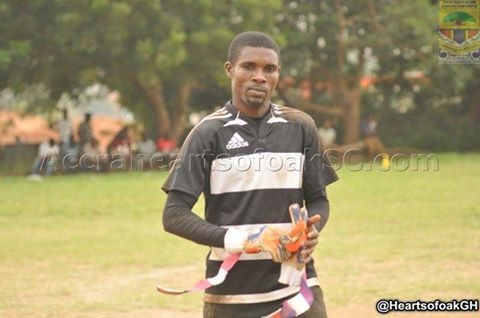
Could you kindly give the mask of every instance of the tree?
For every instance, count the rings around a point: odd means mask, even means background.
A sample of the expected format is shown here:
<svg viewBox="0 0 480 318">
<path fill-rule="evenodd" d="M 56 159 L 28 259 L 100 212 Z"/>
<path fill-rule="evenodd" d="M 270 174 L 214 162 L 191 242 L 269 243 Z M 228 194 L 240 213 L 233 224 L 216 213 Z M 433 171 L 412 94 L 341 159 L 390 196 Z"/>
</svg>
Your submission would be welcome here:
<svg viewBox="0 0 480 318">
<path fill-rule="evenodd" d="M 246 0 L 221 2 L 206 0 L 151 1 L 147 0 L 123 1 L 104 0 L 38 1 L 30 7 L 25 1 L 10 0 L 0 7 L 0 18 L 16 16 L 25 17 L 24 25 L 8 18 L 19 29 L 10 29 L 5 41 L 11 43 L 20 38 L 27 48 L 20 58 L 26 71 L 18 76 L 19 81 L 42 81 L 55 92 L 81 87 L 99 81 L 121 92 L 124 104 L 134 109 L 150 108 L 158 135 L 170 134 L 176 141 L 184 131 L 191 92 L 200 77 L 207 73 L 218 79 L 222 73 L 228 43 L 237 30 L 251 27 L 267 29 L 272 25 L 275 12 L 281 8 L 280 1 L 271 0 L 259 2 Z M 13 62 L 4 69 L 6 74 L 13 75 L 15 67 Z M 42 37 L 33 36 L 35 27 L 42 31 Z M 33 67 L 31 61 L 37 61 L 39 68 Z M 11 85 L 13 78 L 1 85 Z"/>
<path fill-rule="evenodd" d="M 473 66 L 466 69 L 453 65 L 439 65 L 436 58 L 436 40 L 437 9 L 434 1 L 407 2 L 388 0 L 332 0 L 320 1 L 298 0 L 232 0 L 224 1 L 202 0 L 165 0 L 161 1 L 139 0 L 38 0 L 33 2 L 25 0 L 5 0 L 0 5 L 0 89 L 8 86 L 21 91 L 23 85 L 42 83 L 55 100 L 64 92 L 80 92 L 83 87 L 99 82 L 121 92 L 122 102 L 138 115 L 154 123 L 158 135 L 169 133 L 176 140 L 183 132 L 188 112 L 205 106 L 228 95 L 228 81 L 223 72 L 223 63 L 229 41 L 238 31 L 261 30 L 272 34 L 282 48 L 282 78 L 278 88 L 279 97 L 288 104 L 300 107 L 307 111 L 336 116 L 343 121 L 345 143 L 358 141 L 360 117 L 365 110 L 395 108 L 406 100 L 414 107 L 425 107 L 426 103 L 438 104 L 452 96 L 470 96 L 464 88 L 466 82 L 474 80 Z"/>
<path fill-rule="evenodd" d="M 287 78 L 280 86 L 280 96 L 289 103 L 296 104 L 307 110 L 340 117 L 344 127 L 344 143 L 355 143 L 359 138 L 359 128 L 362 105 L 362 99 L 367 89 L 382 85 L 392 87 L 396 85 L 412 86 L 415 79 L 411 74 L 424 74 L 432 62 L 436 63 L 432 42 L 435 41 L 436 8 L 427 2 L 406 3 L 388 0 L 374 0 L 353 1 L 330 0 L 321 2 L 311 1 L 285 1 L 286 9 L 279 17 L 278 26 L 286 36 L 288 47 L 284 50 Z M 289 75 L 296 80 L 290 80 Z"/>
</svg>

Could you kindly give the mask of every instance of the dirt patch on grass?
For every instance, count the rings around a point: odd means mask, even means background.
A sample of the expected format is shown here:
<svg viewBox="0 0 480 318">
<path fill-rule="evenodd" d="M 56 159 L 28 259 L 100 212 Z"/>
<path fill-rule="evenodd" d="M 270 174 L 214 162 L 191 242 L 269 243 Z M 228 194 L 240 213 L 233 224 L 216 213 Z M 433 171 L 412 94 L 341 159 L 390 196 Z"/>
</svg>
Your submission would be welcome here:
<svg viewBox="0 0 480 318">
<path fill-rule="evenodd" d="M 176 288 L 191 286 L 194 283 L 196 279 L 203 277 L 203 270 L 197 266 L 192 265 L 178 267 L 160 268 L 150 271 L 142 273 L 126 273 L 120 274 L 116 273 L 112 273 L 112 275 L 104 275 L 93 283 L 83 288 L 81 292 L 81 296 L 86 302 L 93 301 L 97 302 L 108 297 L 117 291 L 127 289 L 131 286 L 133 286 L 147 282 L 153 285 L 151 287 L 153 293 L 155 286 L 154 284 L 158 283 L 167 284 L 164 286 Z"/>
</svg>

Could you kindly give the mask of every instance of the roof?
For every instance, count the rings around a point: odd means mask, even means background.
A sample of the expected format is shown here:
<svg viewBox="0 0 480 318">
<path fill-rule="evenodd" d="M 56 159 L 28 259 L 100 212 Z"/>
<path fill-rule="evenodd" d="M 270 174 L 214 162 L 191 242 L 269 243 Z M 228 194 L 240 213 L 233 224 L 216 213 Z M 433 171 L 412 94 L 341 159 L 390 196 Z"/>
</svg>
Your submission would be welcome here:
<svg viewBox="0 0 480 318">
<path fill-rule="evenodd" d="M 17 136 L 23 144 L 38 144 L 52 137 L 57 143 L 59 140 L 59 133 L 55 127 L 50 127 L 48 123 L 42 116 L 34 115 L 21 115 L 16 112 L 8 110 L 0 110 L 0 145 L 15 144 Z M 106 152 L 107 146 L 115 136 L 125 125 L 123 121 L 119 119 L 106 116 L 97 116 L 93 115 L 91 121 L 92 130 L 94 138 L 98 140 L 101 152 Z M 71 120 L 75 138 L 78 140 L 78 127 L 83 120 L 83 117 L 76 117 Z"/>
<path fill-rule="evenodd" d="M 30 115 L 21 115 L 13 111 L 7 110 L 0 110 L 0 145 L 14 144 L 16 141 L 17 136 L 22 143 L 33 144 L 38 144 L 47 139 L 52 138 L 58 141 L 60 135 L 56 131 L 50 128 L 46 120 L 40 116 Z"/>
</svg>

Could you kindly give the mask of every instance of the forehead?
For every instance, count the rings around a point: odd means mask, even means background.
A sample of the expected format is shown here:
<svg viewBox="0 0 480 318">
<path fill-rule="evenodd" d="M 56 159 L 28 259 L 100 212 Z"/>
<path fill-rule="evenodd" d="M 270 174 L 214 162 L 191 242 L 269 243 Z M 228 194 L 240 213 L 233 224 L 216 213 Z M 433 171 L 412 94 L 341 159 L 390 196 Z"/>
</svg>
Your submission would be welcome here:
<svg viewBox="0 0 480 318">
<path fill-rule="evenodd" d="M 278 65 L 279 61 L 278 54 L 273 50 L 268 48 L 258 47 L 252 47 L 249 46 L 242 48 L 239 54 L 237 59 L 236 64 L 240 63 L 251 62 L 258 64 L 271 64 Z"/>
</svg>

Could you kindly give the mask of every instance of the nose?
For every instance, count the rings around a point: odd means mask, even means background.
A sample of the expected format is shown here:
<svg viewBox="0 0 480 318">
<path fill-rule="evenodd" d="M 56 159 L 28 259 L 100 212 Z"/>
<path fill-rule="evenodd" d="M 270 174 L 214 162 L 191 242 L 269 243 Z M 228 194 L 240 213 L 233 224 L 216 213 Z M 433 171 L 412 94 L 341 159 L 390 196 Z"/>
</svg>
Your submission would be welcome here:
<svg viewBox="0 0 480 318">
<path fill-rule="evenodd" d="M 257 83 L 265 83 L 267 80 L 265 75 L 262 69 L 258 69 L 254 74 L 252 80 Z"/>
</svg>

